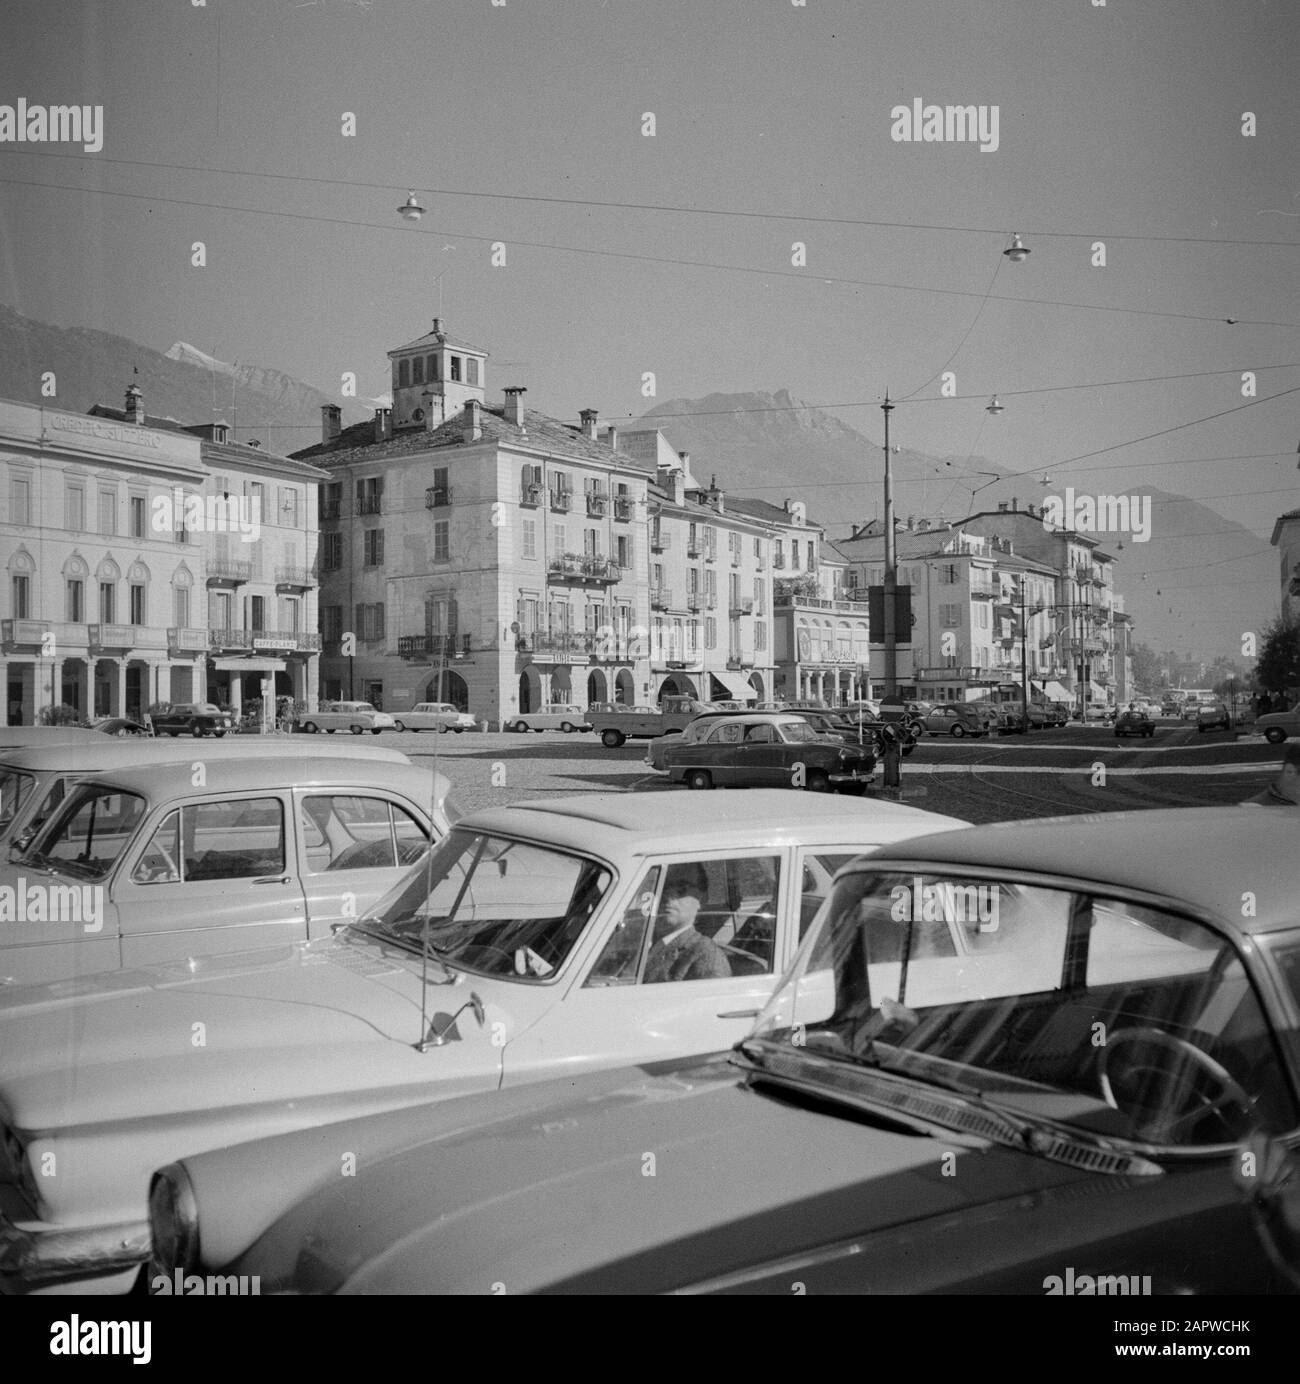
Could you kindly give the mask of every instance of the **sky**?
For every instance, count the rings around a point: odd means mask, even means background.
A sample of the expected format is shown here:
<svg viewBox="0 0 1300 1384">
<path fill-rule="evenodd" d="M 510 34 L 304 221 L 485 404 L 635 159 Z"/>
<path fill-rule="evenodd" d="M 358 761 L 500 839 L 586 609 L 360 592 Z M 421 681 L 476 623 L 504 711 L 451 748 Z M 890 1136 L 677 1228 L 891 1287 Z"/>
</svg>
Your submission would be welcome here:
<svg viewBox="0 0 1300 1384">
<path fill-rule="evenodd" d="M 488 351 L 488 401 L 506 384 L 526 386 L 528 405 L 573 422 L 586 406 L 613 422 L 675 397 L 784 388 L 879 441 L 885 388 L 897 402 L 891 438 L 906 448 L 1107 494 L 1147 484 L 1198 498 L 1267 539 L 1276 515 L 1300 506 L 1300 107 L 1295 98 L 1300 12 L 1293 0 L 512 0 L 6 0 L 0 105 L 102 105 L 102 148 L 0 141 L 0 300 L 39 320 L 116 332 L 161 350 L 182 339 L 223 360 L 278 368 L 333 393 L 352 372 L 362 397 L 387 390 L 387 350 L 422 335 L 439 310 L 448 330 Z M 906 141 L 894 110 L 914 104 L 982 107 L 991 138 Z M 412 189 L 428 210 L 414 225 L 395 213 Z M 1031 250 L 1020 265 L 1002 256 L 1015 232 Z"/>
</svg>

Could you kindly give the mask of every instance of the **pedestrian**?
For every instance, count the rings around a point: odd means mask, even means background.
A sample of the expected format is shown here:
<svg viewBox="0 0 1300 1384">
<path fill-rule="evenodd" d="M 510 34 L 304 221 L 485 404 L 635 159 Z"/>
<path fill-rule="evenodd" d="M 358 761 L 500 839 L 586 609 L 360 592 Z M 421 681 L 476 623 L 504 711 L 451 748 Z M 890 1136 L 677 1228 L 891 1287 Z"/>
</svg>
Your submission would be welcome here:
<svg viewBox="0 0 1300 1384">
<path fill-rule="evenodd" d="M 1255 797 L 1246 801 L 1241 805 L 1286 806 L 1300 806 L 1300 743 L 1294 743 L 1288 746 L 1284 756 L 1281 771 L 1265 790 Z"/>
</svg>

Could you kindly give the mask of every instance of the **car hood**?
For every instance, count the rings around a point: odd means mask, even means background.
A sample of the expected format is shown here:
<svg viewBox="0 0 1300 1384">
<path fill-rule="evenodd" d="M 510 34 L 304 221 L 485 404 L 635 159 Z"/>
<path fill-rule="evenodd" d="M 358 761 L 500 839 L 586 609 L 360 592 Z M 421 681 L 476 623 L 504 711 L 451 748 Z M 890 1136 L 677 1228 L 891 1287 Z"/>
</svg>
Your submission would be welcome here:
<svg viewBox="0 0 1300 1384">
<path fill-rule="evenodd" d="M 716 1058 L 655 1075 L 640 1068 L 441 1104 L 424 1114 L 425 1134 L 412 1137 L 413 1111 L 403 1112 L 401 1136 L 356 1179 L 326 1178 L 230 1267 L 261 1277 L 262 1291 L 424 1292 L 656 1292 L 700 1284 L 760 1259 L 772 1262 L 835 1241 L 946 1218 L 1066 1186 L 1091 1176 L 1058 1163 L 964 1138 L 938 1139 L 846 1111 L 821 1110 L 745 1084 L 734 1068 Z M 294 1162 L 298 1151 L 287 1140 L 276 1165 Z M 944 1154 L 954 1158 L 953 1176 L 942 1171 Z M 342 1126 L 333 1144 L 352 1148 Z M 378 1140 L 383 1131 L 372 1121 L 367 1132 Z"/>
</svg>

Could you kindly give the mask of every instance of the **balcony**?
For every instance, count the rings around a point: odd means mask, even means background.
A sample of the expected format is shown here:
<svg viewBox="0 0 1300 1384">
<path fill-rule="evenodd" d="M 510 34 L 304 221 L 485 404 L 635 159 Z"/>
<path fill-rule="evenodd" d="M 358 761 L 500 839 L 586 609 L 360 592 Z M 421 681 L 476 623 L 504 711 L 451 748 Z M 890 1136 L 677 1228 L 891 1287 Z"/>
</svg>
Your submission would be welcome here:
<svg viewBox="0 0 1300 1384">
<path fill-rule="evenodd" d="M 786 565 L 785 555 L 777 553 L 772 556 L 772 565 L 775 570 L 783 570 Z"/>
<path fill-rule="evenodd" d="M 649 594 L 650 606 L 657 609 L 670 609 L 672 601 L 672 594 L 669 588 L 661 586 L 652 586 Z"/>
<path fill-rule="evenodd" d="M 739 551 L 732 549 L 730 552 L 730 566 L 737 568 L 741 566 L 742 559 Z"/>
<path fill-rule="evenodd" d="M 548 565 L 548 581 L 589 585 L 610 585 L 622 579 L 623 570 L 615 560 L 596 554 L 581 554 L 567 553 L 550 559 Z"/>
<path fill-rule="evenodd" d="M 704 609 L 704 594 L 698 590 L 688 591 L 686 602 L 687 609 L 693 612 L 698 612 Z"/>
<path fill-rule="evenodd" d="M 538 481 L 522 485 L 519 503 L 524 506 L 536 508 L 541 502 L 545 489 L 544 485 Z"/>
<path fill-rule="evenodd" d="M 603 517 L 607 514 L 609 501 L 605 493 L 589 491 L 585 495 L 587 515 L 591 517 Z"/>
<path fill-rule="evenodd" d="M 210 632 L 207 628 L 169 627 L 166 631 L 167 648 L 171 655 L 197 655 L 206 653 L 210 646 Z"/>
<path fill-rule="evenodd" d="M 729 606 L 729 612 L 730 616 L 753 615 L 755 603 L 753 597 L 732 597 Z"/>
<path fill-rule="evenodd" d="M 162 631 L 128 624 L 112 624 L 105 623 L 88 625 L 88 643 L 91 651 L 106 654 L 118 653 L 123 654 L 138 648 L 161 648 L 163 640 Z"/>
<path fill-rule="evenodd" d="M 650 543 L 652 551 L 661 552 L 671 548 L 671 533 L 656 525 L 651 528 Z"/>
<path fill-rule="evenodd" d="M 732 650 L 728 657 L 726 666 L 730 670 L 739 670 L 754 667 L 754 656 L 752 651 L 740 650 Z"/>
<path fill-rule="evenodd" d="M 605 662 L 634 662 L 633 640 L 625 633 L 606 630 L 599 633 L 592 631 L 551 633 L 544 631 L 522 632 L 516 639 L 516 650 L 520 655 L 530 656 L 538 662 L 581 664 L 593 660 Z"/>
<path fill-rule="evenodd" d="M 432 486 L 427 488 L 425 492 L 425 508 L 431 509 L 449 506 L 452 502 L 452 488 L 448 486 Z"/>
<path fill-rule="evenodd" d="M 251 561 L 218 557 L 210 557 L 205 561 L 207 586 L 226 585 L 237 586 L 248 582 L 252 576 L 252 565 Z"/>
<path fill-rule="evenodd" d="M 253 632 L 248 630 L 224 628 L 211 628 L 208 632 L 208 646 L 214 654 L 226 652 L 237 653 L 251 653 Z"/>
<path fill-rule="evenodd" d="M 761 572 L 766 570 L 767 566 L 767 560 L 761 553 L 755 557 L 755 566 L 757 570 Z"/>
<path fill-rule="evenodd" d="M 432 634 L 398 637 L 398 657 L 413 662 L 456 661 L 473 661 L 472 637 L 469 633 L 447 634 Z"/>
<path fill-rule="evenodd" d="M 382 505 L 382 495 L 365 495 L 358 502 L 358 514 L 363 515 L 376 515 L 381 513 Z"/>
<path fill-rule="evenodd" d="M 549 497 L 550 508 L 554 511 L 566 513 L 570 511 L 572 502 L 572 492 L 565 490 L 551 490 Z"/>
<path fill-rule="evenodd" d="M 287 565 L 275 567 L 275 584 L 280 587 L 303 590 L 312 588 L 317 584 L 315 576 L 309 568 L 302 566 L 291 566 Z"/>
<path fill-rule="evenodd" d="M 61 656 L 58 652 L 70 647 L 82 648 L 88 644 L 87 626 L 81 622 L 43 621 L 28 619 L 11 619 L 0 622 L 0 634 L 6 647 L 34 652 L 39 656 L 52 657 Z"/>
<path fill-rule="evenodd" d="M 697 559 L 702 556 L 703 548 L 702 544 L 698 538 L 694 536 L 688 536 L 686 550 L 687 557 L 690 559 Z"/>
<path fill-rule="evenodd" d="M 340 519 L 341 502 L 337 499 L 320 500 L 318 516 L 321 521 Z"/>
<path fill-rule="evenodd" d="M 632 518 L 632 501 L 625 497 L 616 497 L 613 501 L 613 516 L 616 522 L 630 522 Z"/>
</svg>

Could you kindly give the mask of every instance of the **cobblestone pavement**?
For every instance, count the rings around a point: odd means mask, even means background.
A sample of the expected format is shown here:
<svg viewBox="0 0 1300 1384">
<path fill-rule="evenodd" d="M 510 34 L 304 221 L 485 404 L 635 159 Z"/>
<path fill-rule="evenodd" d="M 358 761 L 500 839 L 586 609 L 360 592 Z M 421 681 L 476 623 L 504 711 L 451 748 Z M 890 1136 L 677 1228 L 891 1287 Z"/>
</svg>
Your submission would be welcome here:
<svg viewBox="0 0 1300 1384">
<path fill-rule="evenodd" d="M 1280 766 L 1282 750 L 1251 734 L 1216 732 L 1204 735 L 1169 721 L 1150 739 L 1116 739 L 1108 728 L 1072 726 L 1062 730 L 974 741 L 928 738 L 903 763 L 903 797 L 918 806 L 979 822 L 1150 807 L 1232 804 L 1258 793 Z M 469 810 L 521 800 L 591 792 L 686 791 L 645 766 L 646 741 L 632 741 L 617 750 L 608 750 L 591 736 L 547 732 L 524 735 L 495 733 L 454 735 L 414 734 L 384 735 L 382 743 L 399 748 L 421 762 L 437 762 L 455 785 L 457 799 Z M 719 814 L 743 811 L 743 790 L 718 791 Z"/>
</svg>

